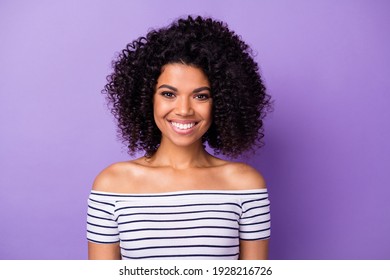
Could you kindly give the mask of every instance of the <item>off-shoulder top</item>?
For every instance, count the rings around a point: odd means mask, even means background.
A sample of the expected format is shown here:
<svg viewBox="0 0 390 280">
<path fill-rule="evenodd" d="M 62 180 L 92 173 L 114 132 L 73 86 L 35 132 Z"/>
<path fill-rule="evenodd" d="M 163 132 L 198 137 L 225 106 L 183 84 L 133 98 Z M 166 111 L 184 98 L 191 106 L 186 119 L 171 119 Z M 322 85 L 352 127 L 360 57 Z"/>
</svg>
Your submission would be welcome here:
<svg viewBox="0 0 390 280">
<path fill-rule="evenodd" d="M 144 194 L 126 194 L 91 191 L 88 201 L 87 226 L 87 239 L 91 242 L 104 244 L 119 243 L 123 260 L 124 259 L 238 259 L 239 255 L 239 240 L 255 240 L 268 239 L 270 235 L 270 205 L 267 189 L 253 189 L 251 190 L 199 190 Z"/>
</svg>

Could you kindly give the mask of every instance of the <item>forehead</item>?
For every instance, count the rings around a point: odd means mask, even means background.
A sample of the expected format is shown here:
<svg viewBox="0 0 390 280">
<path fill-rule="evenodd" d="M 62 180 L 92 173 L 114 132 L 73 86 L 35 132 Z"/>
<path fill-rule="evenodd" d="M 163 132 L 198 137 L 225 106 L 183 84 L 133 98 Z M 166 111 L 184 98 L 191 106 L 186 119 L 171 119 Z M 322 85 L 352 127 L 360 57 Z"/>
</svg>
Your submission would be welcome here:
<svg viewBox="0 0 390 280">
<path fill-rule="evenodd" d="M 209 82 L 207 77 L 203 71 L 199 68 L 193 66 L 177 63 L 173 63 L 171 64 L 167 64 L 162 67 L 162 71 L 157 81 L 157 85 L 167 84 L 172 85 L 176 87 L 189 87 L 193 86 L 197 87 L 202 86 L 209 86 Z"/>
</svg>

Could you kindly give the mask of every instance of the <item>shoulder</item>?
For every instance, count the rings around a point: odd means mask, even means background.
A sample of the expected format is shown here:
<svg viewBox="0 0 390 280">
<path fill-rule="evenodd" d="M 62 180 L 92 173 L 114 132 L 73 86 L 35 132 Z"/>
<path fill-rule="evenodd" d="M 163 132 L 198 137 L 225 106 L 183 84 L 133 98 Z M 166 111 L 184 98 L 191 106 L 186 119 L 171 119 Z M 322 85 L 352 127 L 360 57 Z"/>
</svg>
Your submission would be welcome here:
<svg viewBox="0 0 390 280">
<path fill-rule="evenodd" d="M 242 190 L 247 189 L 261 189 L 266 188 L 266 183 L 264 178 L 261 173 L 251 166 L 247 164 L 243 163 L 235 162 L 228 162 L 225 166 L 224 170 L 224 174 L 231 188 Z"/>
<path fill-rule="evenodd" d="M 101 171 L 96 177 L 93 183 L 92 189 L 96 191 L 109 192 L 122 192 L 121 190 L 126 187 L 127 189 L 129 186 L 129 182 L 132 182 L 131 178 L 134 177 L 137 172 L 137 164 L 131 161 L 127 161 L 125 162 L 118 162 L 110 165 Z"/>
</svg>

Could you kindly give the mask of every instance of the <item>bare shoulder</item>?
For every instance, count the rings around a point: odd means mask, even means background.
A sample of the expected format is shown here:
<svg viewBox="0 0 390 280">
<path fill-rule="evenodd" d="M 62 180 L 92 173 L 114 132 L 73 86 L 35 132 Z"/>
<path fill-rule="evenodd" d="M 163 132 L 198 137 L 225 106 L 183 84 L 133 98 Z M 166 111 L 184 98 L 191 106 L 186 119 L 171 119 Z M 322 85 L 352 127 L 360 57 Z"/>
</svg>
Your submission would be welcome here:
<svg viewBox="0 0 390 280">
<path fill-rule="evenodd" d="M 235 162 L 230 162 L 225 165 L 225 171 L 224 173 L 228 181 L 231 188 L 242 190 L 247 189 L 259 189 L 266 188 L 266 183 L 264 178 L 261 173 L 251 166 L 247 164 L 243 163 Z"/>
<path fill-rule="evenodd" d="M 96 177 L 93 183 L 92 189 L 96 191 L 109 192 L 123 192 L 123 188 L 129 188 L 129 184 L 132 180 L 131 179 L 136 171 L 137 165 L 133 162 L 128 161 L 124 162 L 118 162 L 110 165 L 101 171 Z"/>
</svg>

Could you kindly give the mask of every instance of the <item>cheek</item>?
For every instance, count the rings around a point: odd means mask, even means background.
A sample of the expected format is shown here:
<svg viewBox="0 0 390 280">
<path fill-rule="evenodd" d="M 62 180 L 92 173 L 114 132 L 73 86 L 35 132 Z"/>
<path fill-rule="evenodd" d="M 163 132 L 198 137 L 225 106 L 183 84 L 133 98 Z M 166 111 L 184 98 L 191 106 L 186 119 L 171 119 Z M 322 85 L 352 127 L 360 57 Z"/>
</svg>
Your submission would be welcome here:
<svg viewBox="0 0 390 280">
<path fill-rule="evenodd" d="M 167 104 L 165 104 L 157 99 L 154 103 L 153 106 L 153 112 L 155 117 L 162 117 L 167 113 L 168 109 L 168 108 Z"/>
<path fill-rule="evenodd" d="M 161 123 L 161 119 L 162 115 L 161 110 L 161 105 L 160 107 L 159 102 L 154 102 L 153 107 L 153 111 L 154 121 L 156 125 L 160 128 L 159 123 Z"/>
<path fill-rule="evenodd" d="M 212 105 L 210 104 L 205 110 L 204 114 L 206 118 L 207 117 L 210 121 L 211 122 L 212 120 L 212 115 L 213 117 L 212 109 Z"/>
<path fill-rule="evenodd" d="M 213 118 L 212 107 L 211 105 L 207 106 L 202 106 L 202 108 L 197 108 L 199 109 L 198 112 L 199 116 L 203 119 L 204 125 L 207 125 L 207 129 L 211 126 Z"/>
</svg>

